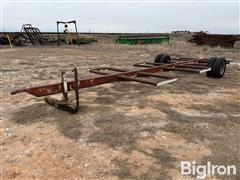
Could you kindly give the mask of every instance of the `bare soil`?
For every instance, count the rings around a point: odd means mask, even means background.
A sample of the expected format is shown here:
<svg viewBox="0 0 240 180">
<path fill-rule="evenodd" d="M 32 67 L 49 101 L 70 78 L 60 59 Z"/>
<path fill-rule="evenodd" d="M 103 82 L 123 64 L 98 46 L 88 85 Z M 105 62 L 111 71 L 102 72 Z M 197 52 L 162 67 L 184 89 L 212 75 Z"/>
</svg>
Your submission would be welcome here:
<svg viewBox="0 0 240 180">
<path fill-rule="evenodd" d="M 240 146 L 240 90 L 240 66 L 239 49 L 234 48 L 230 49 L 217 47 L 199 46 L 182 41 L 172 40 L 170 44 L 156 45 L 115 45 L 112 40 L 101 41 L 97 43 L 79 46 L 70 46 L 20 47 L 12 49 L 1 47 L 1 145 L 1 179 L 72 179 L 76 178 L 83 179 L 186 179 L 180 175 L 180 161 L 195 161 L 199 164 L 205 164 L 208 160 L 213 164 L 235 165 L 240 170 L 239 152 Z M 122 68 L 131 68 L 132 64 L 144 61 L 152 62 L 157 53 L 166 53 L 178 57 L 199 57 L 224 56 L 235 61 L 233 64 L 228 65 L 225 76 L 221 79 L 207 78 L 205 74 L 193 74 L 178 72 L 169 72 L 167 73 L 180 78 L 174 83 L 158 87 L 132 82 L 117 82 L 80 90 L 80 113 L 72 115 L 45 104 L 42 99 L 24 93 L 11 96 L 10 91 L 15 89 L 60 82 L 60 71 L 69 72 L 67 78 L 72 79 L 71 69 L 76 66 L 80 72 L 79 77 L 88 76 L 88 69 L 101 66 L 112 66 Z M 216 176 L 211 178 L 240 179 L 239 172 L 237 176 L 220 177 Z M 70 97 L 74 99 L 74 93 Z"/>
</svg>

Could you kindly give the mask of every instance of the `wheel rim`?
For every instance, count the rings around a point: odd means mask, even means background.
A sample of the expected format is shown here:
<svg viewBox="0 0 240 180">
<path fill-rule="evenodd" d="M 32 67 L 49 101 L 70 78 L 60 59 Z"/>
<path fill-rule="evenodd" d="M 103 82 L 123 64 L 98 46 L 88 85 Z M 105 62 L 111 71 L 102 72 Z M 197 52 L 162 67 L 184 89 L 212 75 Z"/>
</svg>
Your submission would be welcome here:
<svg viewBox="0 0 240 180">
<path fill-rule="evenodd" d="M 220 74 L 223 75 L 225 71 L 225 67 L 226 67 L 225 63 L 223 63 L 220 70 Z"/>
</svg>

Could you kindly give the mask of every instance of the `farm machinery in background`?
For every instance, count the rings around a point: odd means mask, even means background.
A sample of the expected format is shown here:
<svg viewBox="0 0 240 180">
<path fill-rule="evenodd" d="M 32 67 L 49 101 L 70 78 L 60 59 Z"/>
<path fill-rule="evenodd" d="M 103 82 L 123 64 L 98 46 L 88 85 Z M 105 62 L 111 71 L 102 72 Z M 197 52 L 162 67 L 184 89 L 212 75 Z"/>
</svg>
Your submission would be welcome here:
<svg viewBox="0 0 240 180">
<path fill-rule="evenodd" d="M 11 45 L 20 46 L 24 46 L 26 42 L 26 37 L 25 37 L 20 33 L 15 33 L 13 34 L 9 33 L 4 33 L 0 34 L 0 45 L 9 45 L 11 49 L 12 48 L 14 47 Z"/>
<path fill-rule="evenodd" d="M 57 21 L 57 32 L 41 32 L 38 27 L 34 27 L 30 24 L 23 24 L 21 29 L 20 32 L 2 32 L 0 36 L 0 45 L 10 45 L 12 49 L 12 44 L 16 46 L 23 46 L 30 43 L 31 44 L 35 46 L 52 45 L 56 44 L 59 45 L 63 42 L 65 44 L 72 44 L 70 45 L 77 44 L 77 45 L 84 44 L 88 44 L 94 42 L 98 42 L 95 39 L 87 37 L 79 37 L 79 33 L 78 35 L 76 20 L 67 22 Z M 69 32 L 68 27 L 69 24 L 74 24 L 75 32 Z M 64 25 L 64 29 L 63 32 L 59 32 L 59 27 L 60 23 Z"/>
<path fill-rule="evenodd" d="M 60 39 L 59 28 L 59 24 L 64 24 L 64 29 L 63 33 L 65 34 L 65 43 L 68 44 L 73 44 L 73 40 L 71 36 L 71 34 L 74 34 L 72 33 L 70 34 L 68 27 L 69 24 L 74 24 L 75 30 L 76 41 L 78 41 L 79 40 L 77 26 L 75 19 L 74 21 L 62 22 L 64 21 L 57 21 L 57 33 L 58 41 L 58 45 L 60 45 Z"/>
<path fill-rule="evenodd" d="M 34 27 L 30 24 L 23 24 L 21 30 L 21 32 L 25 32 L 26 35 L 30 41 L 33 45 L 43 45 L 45 44 L 45 40 L 42 34 L 38 28 L 36 27 Z"/>
<path fill-rule="evenodd" d="M 156 44 L 169 43 L 169 36 L 166 34 L 138 34 L 134 35 L 123 35 L 119 36 L 117 40 L 116 39 L 116 43 L 121 44 L 127 44 L 131 45 L 136 44 Z"/>
<path fill-rule="evenodd" d="M 193 39 L 191 39 L 187 42 L 194 43 L 196 43 L 198 45 L 203 45 L 216 46 L 229 47 L 233 47 L 236 42 L 239 41 L 240 41 L 240 35 L 236 35 L 214 34 L 209 34 L 201 32 L 193 34 Z"/>
<path fill-rule="evenodd" d="M 61 42 L 64 42 L 62 43 L 70 45 L 77 44 L 77 45 L 84 44 L 88 44 L 93 42 L 97 42 L 98 41 L 92 38 L 81 37 L 80 39 L 79 34 L 77 28 L 77 24 L 75 20 L 73 21 L 64 22 L 62 21 L 57 21 L 57 42 L 60 47 Z M 75 32 L 70 32 L 69 29 L 69 24 L 74 24 L 74 26 Z M 64 29 L 62 33 L 60 35 L 59 26 L 61 24 L 62 24 L 64 25 Z"/>
<path fill-rule="evenodd" d="M 23 24 L 20 32 L 12 33 L 2 33 L 2 34 L 0 38 L 0 44 L 3 45 L 10 45 L 12 49 L 12 44 L 16 46 L 23 46 L 27 44 L 25 43 L 30 43 L 33 45 L 45 45 L 45 43 L 47 40 L 46 38 L 45 40 L 42 34 L 38 28 L 34 27 L 30 24 Z"/>
<path fill-rule="evenodd" d="M 230 60 L 226 60 L 225 58 L 221 58 L 213 57 L 208 59 L 186 58 L 172 58 L 166 54 L 160 54 L 155 57 L 154 62 L 143 62 L 132 65 L 140 68 L 132 70 L 130 69 L 122 69 L 110 67 L 104 67 L 92 69 L 89 70 L 90 73 L 94 73 L 100 76 L 84 78 L 79 79 L 78 76 L 77 68 L 73 68 L 74 76 L 74 81 L 67 81 L 64 76 L 65 72 L 61 72 L 61 78 L 62 82 L 54 84 L 36 87 L 19 89 L 11 92 L 12 95 L 25 92 L 38 97 L 46 96 L 44 101 L 49 104 L 64 110 L 74 113 L 78 112 L 79 108 L 79 89 L 91 87 L 108 83 L 122 81 L 130 81 L 142 83 L 151 85 L 156 86 L 160 86 L 166 84 L 171 83 L 177 80 L 179 78 L 165 75 L 161 75 L 161 72 L 166 71 L 179 71 L 191 73 L 206 73 L 208 77 L 219 78 L 223 78 L 226 68 L 226 64 L 230 64 Z M 68 91 L 75 91 L 76 99 L 75 106 L 73 103 L 68 101 Z M 63 99 L 61 100 L 55 99 L 48 96 L 59 93 L 63 93 Z M 158 79 L 158 81 L 153 81 L 145 78 L 148 77 L 153 77 Z"/>
</svg>

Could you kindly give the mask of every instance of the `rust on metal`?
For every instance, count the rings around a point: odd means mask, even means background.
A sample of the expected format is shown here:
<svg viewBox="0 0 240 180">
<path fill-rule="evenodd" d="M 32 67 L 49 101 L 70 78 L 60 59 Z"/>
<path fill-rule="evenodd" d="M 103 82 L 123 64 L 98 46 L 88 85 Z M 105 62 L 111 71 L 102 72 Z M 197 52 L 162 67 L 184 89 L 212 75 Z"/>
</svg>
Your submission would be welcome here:
<svg viewBox="0 0 240 180">
<path fill-rule="evenodd" d="M 193 39 L 192 39 L 187 42 L 195 43 L 199 45 L 204 45 L 204 44 L 212 46 L 218 46 L 229 47 L 233 47 L 236 41 L 240 41 L 240 35 L 231 35 L 215 34 L 197 33 L 193 35 Z"/>
<path fill-rule="evenodd" d="M 29 39 L 33 45 L 44 45 L 45 43 L 44 38 L 42 34 L 38 28 L 34 27 L 30 24 L 23 24 L 22 27 L 21 32 L 23 32 L 24 31 Z"/>
<path fill-rule="evenodd" d="M 63 76 L 66 73 L 62 72 L 61 74 L 62 78 L 62 86 L 63 100 L 59 100 L 54 98 L 48 97 L 46 97 L 44 98 L 45 102 L 62 110 L 64 110 L 73 113 L 77 113 L 79 110 L 79 99 L 78 82 L 78 75 L 77 68 L 75 68 L 71 71 L 74 72 L 74 87 L 75 93 L 76 105 L 74 105 L 68 101 L 67 87 L 67 83 Z"/>
<path fill-rule="evenodd" d="M 179 58 L 171 59 L 167 54 L 162 54 L 157 56 L 156 57 L 154 63 L 150 62 L 143 62 L 134 64 L 135 67 L 142 67 L 139 69 L 132 70 L 126 69 L 122 69 L 110 67 L 104 67 L 92 69 L 88 70 L 92 73 L 98 74 L 98 76 L 78 79 L 77 68 L 74 68 L 72 72 L 74 72 L 74 81 L 67 81 L 64 77 L 64 72 L 61 73 L 61 78 L 62 82 L 54 84 L 30 88 L 25 88 L 17 90 L 11 92 L 12 95 L 19 93 L 25 92 L 38 97 L 47 96 L 55 94 L 62 93 L 63 95 L 63 100 L 59 100 L 49 97 L 45 97 L 45 101 L 49 104 L 64 110 L 74 113 L 78 112 L 79 108 L 79 89 L 81 89 L 104 84 L 113 82 L 122 81 L 132 81 L 151 85 L 156 86 L 160 86 L 165 84 L 172 83 L 178 79 L 175 77 L 164 75 L 158 74 L 164 71 L 179 71 L 195 73 L 200 73 L 207 72 L 207 75 L 211 77 L 221 78 L 224 74 L 226 65 L 231 62 L 220 57 L 217 61 L 217 58 L 204 59 L 188 58 Z M 76 105 L 73 104 L 68 101 L 68 91 L 75 91 Z M 220 74 L 219 67 L 216 72 L 216 68 L 211 67 L 215 67 L 214 63 L 217 63 L 220 68 L 221 62 L 224 69 Z M 145 78 L 147 77 L 153 77 L 158 79 L 157 81 L 153 81 Z M 161 59 L 161 61 L 156 60 L 157 57 Z M 209 62 L 213 62 L 210 67 Z M 169 62 L 165 62 L 166 59 Z"/>
<path fill-rule="evenodd" d="M 78 89 L 81 89 L 99 85 L 124 80 L 140 82 L 157 86 L 158 84 L 151 81 L 147 80 L 138 79 L 138 77 L 143 77 L 150 76 L 154 77 L 171 79 L 171 77 L 154 74 L 155 73 L 163 71 L 184 71 L 196 73 L 200 73 L 202 68 L 207 70 L 210 68 L 204 65 L 207 61 L 207 59 L 198 59 L 190 58 L 184 59 L 172 59 L 172 63 L 167 64 L 149 63 L 138 63 L 133 65 L 136 66 L 144 67 L 146 68 L 135 70 L 122 70 L 114 68 L 108 67 L 91 69 L 90 72 L 103 75 L 89 78 L 85 78 L 79 79 L 77 84 L 75 82 L 76 81 L 71 81 L 67 82 L 67 91 L 75 90 L 76 84 L 78 85 Z M 54 84 L 42 86 L 30 88 L 26 88 L 17 90 L 11 92 L 12 95 L 19 93 L 25 92 L 38 97 L 46 96 L 55 94 L 63 92 L 63 82 Z M 194 66 L 199 66 L 199 68 L 194 67 L 190 68 L 188 64 L 194 64 Z M 113 73 L 107 73 L 103 71 L 110 70 L 115 72 Z"/>
</svg>

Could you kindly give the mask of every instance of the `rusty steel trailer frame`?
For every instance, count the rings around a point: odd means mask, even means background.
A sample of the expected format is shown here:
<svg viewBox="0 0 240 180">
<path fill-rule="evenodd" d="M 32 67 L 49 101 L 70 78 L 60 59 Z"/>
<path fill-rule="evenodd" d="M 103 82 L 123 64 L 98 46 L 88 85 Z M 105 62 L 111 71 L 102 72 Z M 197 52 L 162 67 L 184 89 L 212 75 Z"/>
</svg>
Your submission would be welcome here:
<svg viewBox="0 0 240 180">
<path fill-rule="evenodd" d="M 73 69 L 75 80 L 67 82 L 64 77 L 64 73 L 62 73 L 62 82 L 54 84 L 36 87 L 16 90 L 11 92 L 12 95 L 19 93 L 25 92 L 38 97 L 47 96 L 55 94 L 62 93 L 64 98 L 61 101 L 46 97 L 45 100 L 47 103 L 55 106 L 61 109 L 66 109 L 65 106 L 70 107 L 72 113 L 78 112 L 79 106 L 79 94 L 78 90 L 81 89 L 95 86 L 113 82 L 122 81 L 131 81 L 138 82 L 155 86 L 158 86 L 176 81 L 178 78 L 164 75 L 155 74 L 164 71 L 179 71 L 195 73 L 202 73 L 210 71 L 212 69 L 208 65 L 208 59 L 184 58 L 177 58 L 173 59 L 172 58 L 170 63 L 155 63 L 145 62 L 134 64 L 135 67 L 142 67 L 141 69 L 133 70 L 122 69 L 109 67 L 105 67 L 90 69 L 89 72 L 101 75 L 100 76 L 78 79 L 78 75 L 77 68 Z M 74 106 L 70 103 L 68 103 L 68 91 L 73 91 L 74 89 L 76 96 L 76 105 Z M 138 77 L 154 77 L 162 80 L 157 82 L 140 78 Z M 230 63 L 227 60 L 226 63 Z"/>
</svg>

